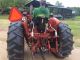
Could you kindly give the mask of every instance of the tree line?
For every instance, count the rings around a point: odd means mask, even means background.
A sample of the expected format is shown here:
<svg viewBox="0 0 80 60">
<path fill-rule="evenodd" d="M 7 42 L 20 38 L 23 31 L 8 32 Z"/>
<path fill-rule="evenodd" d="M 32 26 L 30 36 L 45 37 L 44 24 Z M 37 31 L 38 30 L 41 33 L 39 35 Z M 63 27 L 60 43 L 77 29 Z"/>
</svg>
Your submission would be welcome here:
<svg viewBox="0 0 80 60">
<path fill-rule="evenodd" d="M 23 6 L 33 0 L 0 0 L 0 10 L 4 11 L 2 10 L 6 9 L 7 11 L 6 7 L 7 8 L 14 6 L 19 7 L 23 7 Z M 80 7 L 68 7 L 68 8 L 73 10 L 74 12 L 75 10 L 75 15 L 80 15 Z M 55 3 L 56 8 L 57 7 L 64 7 L 62 3 L 58 1 Z"/>
<path fill-rule="evenodd" d="M 14 6 L 20 7 L 18 6 L 23 6 L 27 3 L 31 1 L 32 0 L 0 0 L 0 8 L 4 8 Z"/>
<path fill-rule="evenodd" d="M 25 5 L 26 4 L 30 2 L 31 1 L 33 0 L 0 0 L 0 15 L 5 14 L 9 14 L 10 8 L 10 7 L 14 7 L 15 6 L 21 8 L 19 7 L 24 7 Z"/>
</svg>

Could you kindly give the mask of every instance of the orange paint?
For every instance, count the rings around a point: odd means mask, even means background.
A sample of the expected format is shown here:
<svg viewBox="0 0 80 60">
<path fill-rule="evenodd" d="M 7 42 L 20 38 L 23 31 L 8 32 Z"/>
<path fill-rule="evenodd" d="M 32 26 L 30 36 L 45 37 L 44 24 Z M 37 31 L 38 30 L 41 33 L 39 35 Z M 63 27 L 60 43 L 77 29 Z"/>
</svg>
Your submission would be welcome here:
<svg viewBox="0 0 80 60">
<path fill-rule="evenodd" d="M 50 18 L 48 23 L 53 27 L 56 27 L 60 22 L 58 19 L 53 17 L 54 18 Z"/>
</svg>

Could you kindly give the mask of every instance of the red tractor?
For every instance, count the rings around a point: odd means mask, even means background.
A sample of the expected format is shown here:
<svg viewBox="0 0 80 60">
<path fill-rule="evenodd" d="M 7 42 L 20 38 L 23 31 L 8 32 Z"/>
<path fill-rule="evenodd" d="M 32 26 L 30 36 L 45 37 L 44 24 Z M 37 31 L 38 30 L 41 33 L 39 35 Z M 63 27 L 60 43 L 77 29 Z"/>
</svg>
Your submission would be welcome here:
<svg viewBox="0 0 80 60">
<path fill-rule="evenodd" d="M 8 50 L 8 54 L 9 60 L 24 60 L 24 40 L 26 40 L 26 42 L 32 53 L 33 54 L 38 54 L 36 53 L 40 52 L 42 56 L 47 52 L 49 52 L 57 56 L 57 57 L 64 58 L 68 56 L 69 56 L 69 53 L 70 55 L 73 48 L 73 36 L 71 32 L 71 29 L 68 27 L 69 26 L 61 22 L 57 19 L 53 17 L 49 17 L 47 20 L 45 17 L 41 17 L 33 18 L 28 14 L 26 17 L 21 14 L 16 7 L 13 7 L 11 10 L 10 15 L 10 19 L 9 17 L 10 23 L 10 24 L 8 32 L 7 46 Z"/>
</svg>

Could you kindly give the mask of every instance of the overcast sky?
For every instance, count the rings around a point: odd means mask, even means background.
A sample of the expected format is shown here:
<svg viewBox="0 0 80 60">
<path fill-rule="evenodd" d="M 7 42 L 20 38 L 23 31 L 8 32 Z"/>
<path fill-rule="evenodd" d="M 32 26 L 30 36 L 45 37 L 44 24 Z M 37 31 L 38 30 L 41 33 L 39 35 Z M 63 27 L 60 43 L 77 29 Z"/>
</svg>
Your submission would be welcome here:
<svg viewBox="0 0 80 60">
<path fill-rule="evenodd" d="M 47 0 L 47 2 L 49 2 L 54 5 L 56 2 L 56 1 L 60 1 L 65 7 L 80 7 L 80 0 Z"/>
</svg>

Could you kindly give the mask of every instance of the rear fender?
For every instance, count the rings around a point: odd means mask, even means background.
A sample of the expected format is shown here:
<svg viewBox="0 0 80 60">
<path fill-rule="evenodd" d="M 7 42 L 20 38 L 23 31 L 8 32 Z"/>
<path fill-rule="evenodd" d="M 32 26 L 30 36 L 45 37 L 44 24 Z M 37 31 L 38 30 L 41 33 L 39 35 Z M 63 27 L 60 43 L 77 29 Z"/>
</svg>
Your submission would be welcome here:
<svg viewBox="0 0 80 60">
<path fill-rule="evenodd" d="M 48 24 L 52 26 L 53 27 L 57 27 L 59 25 L 60 21 L 56 18 L 52 17 L 54 18 L 50 18 L 48 22 Z"/>
</svg>

